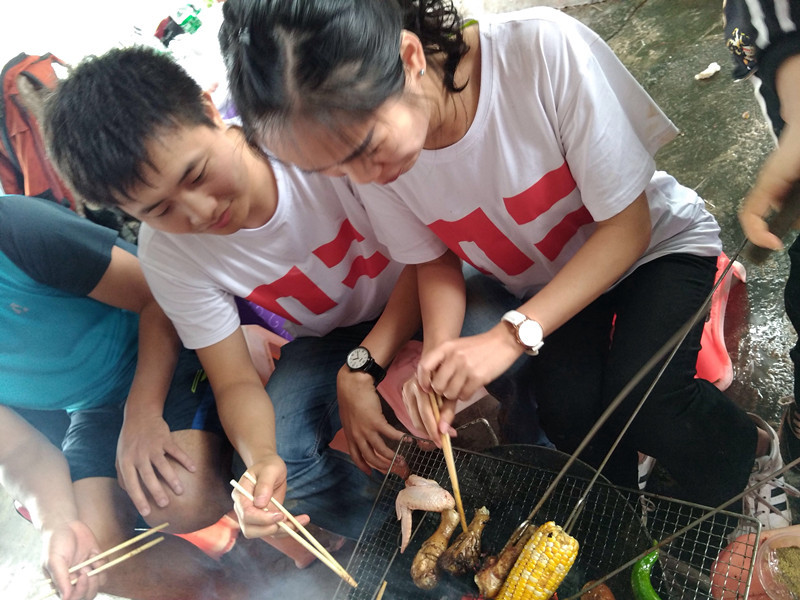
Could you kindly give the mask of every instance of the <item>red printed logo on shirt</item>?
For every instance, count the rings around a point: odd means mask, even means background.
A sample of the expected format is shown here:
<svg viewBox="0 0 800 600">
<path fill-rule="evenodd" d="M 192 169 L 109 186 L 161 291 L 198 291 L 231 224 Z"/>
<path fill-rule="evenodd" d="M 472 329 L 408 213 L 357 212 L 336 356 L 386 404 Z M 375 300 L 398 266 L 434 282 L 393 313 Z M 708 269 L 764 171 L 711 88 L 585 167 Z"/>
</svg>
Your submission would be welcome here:
<svg viewBox="0 0 800 600">
<path fill-rule="evenodd" d="M 311 312 L 318 315 L 334 308 L 337 303 L 295 265 L 283 277 L 271 283 L 258 286 L 246 299 L 294 323 L 301 323 L 277 302 L 283 298 L 294 298 Z M 366 238 L 346 219 L 333 240 L 314 249 L 312 253 L 330 269 L 343 263 L 347 258 L 350 247 L 361 242 Z M 389 265 L 389 259 L 379 252 L 375 252 L 369 258 L 360 254 L 353 258 L 348 272 L 341 284 L 353 289 L 360 277 L 365 276 L 371 279 L 375 278 Z"/>
<path fill-rule="evenodd" d="M 461 246 L 462 242 L 471 242 L 478 246 L 490 261 L 509 276 L 519 275 L 535 264 L 533 259 L 517 246 L 503 232 L 480 208 L 455 221 L 437 220 L 428 227 L 456 254 L 482 272 L 488 272 L 476 265 L 467 257 Z M 565 161 L 561 166 L 547 173 L 529 188 L 518 195 L 502 199 L 507 212 L 516 223 L 523 225 L 534 221 L 575 190 L 577 186 Z M 549 232 L 534 246 L 550 261 L 555 260 L 568 242 L 582 226 L 594 221 L 587 209 L 582 206 L 553 225 Z"/>
<path fill-rule="evenodd" d="M 509 275 L 517 275 L 523 272 L 534 264 L 533 260 L 516 247 L 489 218 L 481 209 L 477 209 L 459 220 L 450 222 L 441 220 L 431 223 L 429 227 L 446 245 L 464 260 L 481 270 L 469 260 L 460 246 L 461 242 L 473 242 L 482 250 L 491 261 Z"/>
<path fill-rule="evenodd" d="M 364 240 L 364 236 L 359 233 L 347 219 L 342 224 L 336 237 L 330 242 L 323 245 L 311 252 L 330 268 L 340 263 L 344 258 L 353 242 L 360 242 Z"/>
</svg>

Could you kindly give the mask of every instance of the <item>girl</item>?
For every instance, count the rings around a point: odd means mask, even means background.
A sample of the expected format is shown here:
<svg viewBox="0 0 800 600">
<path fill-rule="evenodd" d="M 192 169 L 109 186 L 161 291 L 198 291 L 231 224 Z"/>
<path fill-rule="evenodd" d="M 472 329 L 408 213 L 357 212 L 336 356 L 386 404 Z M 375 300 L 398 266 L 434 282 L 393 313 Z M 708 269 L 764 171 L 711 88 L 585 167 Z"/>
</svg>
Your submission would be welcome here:
<svg viewBox="0 0 800 600">
<path fill-rule="evenodd" d="M 282 518 L 276 510 L 262 511 L 273 495 L 295 514 L 309 513 L 315 524 L 356 539 L 372 507 L 379 482 L 372 469 L 388 469 L 395 453 L 388 442 L 404 435 L 385 419 L 376 389 L 397 350 L 420 328 L 414 269 L 392 261 L 372 232 L 366 215 L 346 180 L 335 180 L 276 163 L 247 143 L 239 127 L 228 127 L 196 82 L 168 56 L 145 48 L 124 48 L 85 60 L 63 81 L 51 99 L 46 120 L 51 151 L 61 171 L 84 197 L 100 198 L 143 221 L 138 252 L 150 287 L 187 347 L 195 348 L 213 389 L 225 431 L 257 485 L 244 478 L 239 482 L 256 496 L 255 505 L 239 493 L 233 493 L 245 536 L 261 537 L 279 532 L 276 520 Z M 285 317 L 295 339 L 281 347 L 281 356 L 265 387 L 249 358 L 236 303 L 237 296 Z M 328 446 L 338 429 L 345 428 L 350 458 Z M 481 320 L 492 314 L 481 309 L 469 312 Z"/>
<path fill-rule="evenodd" d="M 496 377 L 526 352 L 543 426 L 559 450 L 573 451 L 608 403 L 701 304 L 712 287 L 720 245 L 718 225 L 698 196 L 655 168 L 653 154 L 677 131 L 595 32 L 556 10 L 537 8 L 466 25 L 448 0 L 227 0 L 220 37 L 233 97 L 248 129 L 280 159 L 306 170 L 355 179 L 377 234 L 398 261 L 416 264 L 426 344 L 417 375 L 422 390 L 435 389 L 447 399 L 439 424 L 434 422 L 424 394 L 418 394 L 415 411 L 430 434 L 447 430 L 454 401 Z M 654 456 L 676 478 L 683 498 L 714 506 L 743 490 L 757 456 L 758 478 L 773 470 L 780 459 L 768 425 L 757 428 L 752 419 L 708 382 L 694 378 L 702 326 L 698 325 L 673 359 L 604 472 L 615 482 L 631 486 L 636 482 L 636 450 Z M 480 335 L 458 338 L 464 303 L 459 257 L 499 280 L 520 299 L 520 306 Z M 655 369 L 631 394 L 586 452 L 586 459 L 597 465 L 655 375 Z M 789 514 L 771 506 L 786 500 L 767 483 L 749 506 L 764 516 L 766 526 L 786 525 Z"/>
</svg>

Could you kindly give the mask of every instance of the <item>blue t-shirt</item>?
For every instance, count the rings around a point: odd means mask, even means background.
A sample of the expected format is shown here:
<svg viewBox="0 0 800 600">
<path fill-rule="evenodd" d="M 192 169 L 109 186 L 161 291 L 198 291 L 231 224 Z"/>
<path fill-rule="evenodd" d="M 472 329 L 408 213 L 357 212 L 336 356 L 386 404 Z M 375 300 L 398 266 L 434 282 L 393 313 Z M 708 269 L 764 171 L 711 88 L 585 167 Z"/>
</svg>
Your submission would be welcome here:
<svg viewBox="0 0 800 600">
<path fill-rule="evenodd" d="M 93 223 L 50 201 L 19 196 L 0 196 L 0 297 L 3 309 L 0 313 L 0 403 L 19 408 L 80 410 L 125 400 L 131 384 L 136 363 L 139 315 L 101 303 L 87 296 L 97 285 L 110 264 L 112 246 L 118 243 L 116 232 Z"/>
</svg>

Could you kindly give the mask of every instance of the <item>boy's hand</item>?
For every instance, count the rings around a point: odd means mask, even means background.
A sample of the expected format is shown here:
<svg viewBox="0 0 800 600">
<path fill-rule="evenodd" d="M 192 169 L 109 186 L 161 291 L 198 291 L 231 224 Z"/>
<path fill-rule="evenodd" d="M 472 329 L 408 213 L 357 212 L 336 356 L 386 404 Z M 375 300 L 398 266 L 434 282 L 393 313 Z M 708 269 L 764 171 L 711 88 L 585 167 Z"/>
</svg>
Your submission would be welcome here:
<svg viewBox="0 0 800 600">
<path fill-rule="evenodd" d="M 344 365 L 337 376 L 337 389 L 340 418 L 347 438 L 349 453 L 355 464 L 367 475 L 371 474 L 372 467 L 385 471 L 389 468 L 394 456 L 394 451 L 387 446 L 383 438 L 400 440 L 404 434 L 390 425 L 383 414 L 380 400 L 376 391 L 373 378 L 368 374 L 360 372 L 352 372 Z"/>
<path fill-rule="evenodd" d="M 286 491 L 286 467 L 279 455 L 272 455 L 250 466 L 246 471 L 256 480 L 255 485 L 246 474 L 241 477 L 238 483 L 254 497 L 253 502 L 235 488 L 232 492 L 235 511 L 243 534 L 246 538 L 281 537 L 286 535 L 276 523 L 284 521 L 291 526 L 284 516 L 270 501 L 273 496 L 283 504 Z M 306 525 L 310 520 L 307 515 L 293 515 L 301 524 Z"/>
<path fill-rule="evenodd" d="M 172 458 L 189 471 L 194 472 L 196 467 L 190 456 L 175 443 L 168 426 L 161 416 L 147 416 L 141 415 L 136 417 L 126 417 L 118 442 L 117 451 L 117 467 L 119 483 L 127 492 L 140 514 L 145 517 L 150 514 L 151 508 L 142 486 L 142 483 L 157 505 L 162 508 L 169 504 L 169 497 L 164 487 L 165 482 L 176 496 L 183 493 L 183 486 L 177 472 L 168 457 Z"/>
<path fill-rule="evenodd" d="M 58 590 L 62 600 L 91 599 L 97 595 L 100 585 L 106 580 L 103 573 L 88 578 L 87 573 L 105 562 L 101 560 L 70 575 L 69 570 L 72 565 L 76 565 L 100 553 L 97 541 L 90 529 L 81 521 L 74 521 L 51 529 L 43 528 L 43 567 L 49 574 Z M 77 582 L 72 586 L 71 581 L 77 578 Z"/>
</svg>

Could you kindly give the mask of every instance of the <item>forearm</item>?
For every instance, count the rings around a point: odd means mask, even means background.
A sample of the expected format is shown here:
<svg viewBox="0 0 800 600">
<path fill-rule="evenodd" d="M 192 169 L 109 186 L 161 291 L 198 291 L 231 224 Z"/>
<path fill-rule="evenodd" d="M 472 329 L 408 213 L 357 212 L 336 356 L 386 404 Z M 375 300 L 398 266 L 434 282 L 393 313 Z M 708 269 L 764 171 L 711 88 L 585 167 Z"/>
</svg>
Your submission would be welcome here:
<svg viewBox="0 0 800 600">
<path fill-rule="evenodd" d="M 783 61 L 776 74 L 776 87 L 781 106 L 781 116 L 787 124 L 792 123 L 800 127 L 800 89 L 798 89 L 797 82 L 800 77 L 800 54 L 796 54 Z"/>
<path fill-rule="evenodd" d="M 776 149 L 769 155 L 759 173 L 755 183 L 739 210 L 739 219 L 745 234 L 750 241 L 760 246 L 773 249 L 781 249 L 782 241 L 769 231 L 766 220 L 772 211 L 779 210 L 792 187 L 800 180 L 800 93 L 795 82 L 800 75 L 800 54 L 787 58 L 777 71 L 776 84 L 781 106 L 781 115 L 785 123 Z"/>
<path fill-rule="evenodd" d="M 161 415 L 177 362 L 181 344 L 176 332 L 170 320 L 153 300 L 140 311 L 137 365 L 125 409 L 126 418 L 131 411 L 137 411 L 141 414 L 150 414 Z"/>
<path fill-rule="evenodd" d="M 207 374 L 213 391 L 221 423 L 229 440 L 248 466 L 266 456 L 276 455 L 275 418 L 272 404 L 251 361 L 244 335 L 240 327 L 225 339 L 211 346 L 197 349 L 197 355 Z"/>
<path fill-rule="evenodd" d="M 241 382 L 232 385 L 215 393 L 220 421 L 227 436 L 233 446 L 248 466 L 271 455 L 277 454 L 274 411 L 270 399 L 260 384 Z"/>
<path fill-rule="evenodd" d="M 776 209 L 795 183 L 800 179 L 800 122 L 791 123 L 787 122 L 778 141 L 778 145 L 766 159 L 759 173 L 755 184 L 748 196 L 747 203 L 755 196 L 757 203 L 761 196 L 767 198 L 771 208 Z"/>
<path fill-rule="evenodd" d="M 399 349 L 419 330 L 421 323 L 416 268 L 415 266 L 406 266 L 400 276 L 383 312 L 373 328 L 364 339 L 361 345 L 367 348 L 378 364 L 386 368 Z"/>
<path fill-rule="evenodd" d="M 61 452 L 36 431 L 30 438 L 16 447 L 12 455 L 4 457 L 0 463 L 0 483 L 10 496 L 23 504 L 30 513 L 33 524 L 40 531 L 53 529 L 78 519 L 76 504 L 68 466 Z"/>
<path fill-rule="evenodd" d="M 780 102 L 780 112 L 784 125 L 777 147 L 770 155 L 759 173 L 754 192 L 764 194 L 772 198 L 783 198 L 794 183 L 800 180 L 800 90 L 796 84 L 800 76 L 800 53 L 786 58 L 777 70 L 775 83 Z"/>
<path fill-rule="evenodd" d="M 466 290 L 460 260 L 453 252 L 449 251 L 437 259 L 417 266 L 420 304 L 424 331 L 423 345 L 425 349 L 433 348 L 446 341 L 459 337 L 463 324 L 466 307 Z"/>
<path fill-rule="evenodd" d="M 650 236 L 650 219 L 646 198 L 643 194 L 619 215 L 599 224 L 596 230 L 579 250 L 544 288 L 522 305 L 519 311 L 539 322 L 543 329 L 545 336 L 565 323 L 607 290 L 629 269 L 648 247 Z"/>
</svg>

